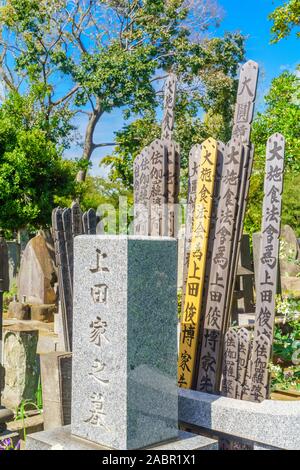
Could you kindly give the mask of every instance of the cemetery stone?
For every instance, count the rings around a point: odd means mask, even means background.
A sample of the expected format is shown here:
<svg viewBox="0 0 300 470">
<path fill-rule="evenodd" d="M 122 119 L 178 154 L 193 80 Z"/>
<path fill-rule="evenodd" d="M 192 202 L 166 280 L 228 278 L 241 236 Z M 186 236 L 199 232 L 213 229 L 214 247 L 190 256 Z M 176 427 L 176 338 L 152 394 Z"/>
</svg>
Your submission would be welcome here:
<svg viewBox="0 0 300 470">
<path fill-rule="evenodd" d="M 26 302 L 31 304 L 55 304 L 56 300 L 56 294 L 54 289 L 54 285 L 56 281 L 56 271 L 53 253 L 49 248 L 48 243 L 43 234 L 41 232 L 28 242 L 22 256 L 21 265 L 19 274 L 18 285 L 19 299 L 26 298 Z"/>
<path fill-rule="evenodd" d="M 177 282 L 177 248 L 175 239 L 114 236 L 90 236 L 75 238 L 74 305 L 74 328 L 72 388 L 72 409 L 71 430 L 74 435 L 105 446 L 123 450 L 142 447 L 177 437 L 177 401 L 176 378 L 177 334 L 177 306 L 176 302 Z"/>
<path fill-rule="evenodd" d="M 35 395 L 38 386 L 39 372 L 39 359 L 37 355 L 38 334 L 38 330 L 31 330 L 30 327 L 23 325 L 13 325 L 5 328 L 3 338 L 3 365 L 5 372 L 3 396 L 2 394 L 3 404 L 9 408 L 16 409 L 23 400 L 29 400 L 35 402 Z"/>
</svg>

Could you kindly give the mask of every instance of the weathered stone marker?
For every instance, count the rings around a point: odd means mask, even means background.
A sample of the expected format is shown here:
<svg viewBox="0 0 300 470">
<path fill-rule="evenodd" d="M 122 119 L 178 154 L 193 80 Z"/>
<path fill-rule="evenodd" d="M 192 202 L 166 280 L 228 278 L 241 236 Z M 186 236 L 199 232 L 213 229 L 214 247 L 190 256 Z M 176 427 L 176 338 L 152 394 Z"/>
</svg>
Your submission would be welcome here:
<svg viewBox="0 0 300 470">
<path fill-rule="evenodd" d="M 277 284 L 279 249 L 279 243 L 281 215 L 285 146 L 285 142 L 284 137 L 280 134 L 275 134 L 269 138 L 267 146 L 265 183 L 264 194 L 262 232 L 260 251 L 259 273 L 257 285 L 256 316 L 252 362 L 252 372 L 251 399 L 254 401 L 260 401 L 268 397 L 268 380 L 267 365 L 271 357 L 275 314 L 275 300 Z"/>
<path fill-rule="evenodd" d="M 73 363 L 72 386 L 72 434 L 105 446 L 123 450 L 142 447 L 177 437 L 177 366 L 176 362 L 177 352 L 177 251 L 176 240 L 169 238 L 157 238 L 114 236 L 85 236 L 75 238 Z"/>
<path fill-rule="evenodd" d="M 211 212 L 212 208 L 212 200 L 214 189 L 215 174 L 217 161 L 217 142 L 213 139 L 209 139 L 202 144 L 202 148 L 198 176 L 195 207 L 193 221 L 193 234 L 190 249 L 187 285 L 185 296 L 181 325 L 180 343 L 178 363 L 178 383 L 180 387 L 191 388 L 194 379 L 195 367 L 197 352 L 199 327 L 205 272 Z"/>
</svg>

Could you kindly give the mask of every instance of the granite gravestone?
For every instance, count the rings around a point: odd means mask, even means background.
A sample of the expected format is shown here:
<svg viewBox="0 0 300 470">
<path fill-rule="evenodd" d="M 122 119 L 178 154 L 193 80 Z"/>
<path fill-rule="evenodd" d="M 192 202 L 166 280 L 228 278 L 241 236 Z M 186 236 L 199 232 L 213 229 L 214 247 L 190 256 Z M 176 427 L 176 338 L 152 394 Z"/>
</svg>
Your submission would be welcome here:
<svg viewBox="0 0 300 470">
<path fill-rule="evenodd" d="M 73 435 L 115 449 L 127 449 L 138 448 L 177 437 L 177 392 L 176 388 L 177 370 L 177 307 L 176 303 L 177 279 L 176 240 L 168 238 L 160 238 L 113 236 L 83 236 L 75 238 L 74 295 L 74 314 L 72 394 L 72 410 L 71 429 Z"/>
</svg>

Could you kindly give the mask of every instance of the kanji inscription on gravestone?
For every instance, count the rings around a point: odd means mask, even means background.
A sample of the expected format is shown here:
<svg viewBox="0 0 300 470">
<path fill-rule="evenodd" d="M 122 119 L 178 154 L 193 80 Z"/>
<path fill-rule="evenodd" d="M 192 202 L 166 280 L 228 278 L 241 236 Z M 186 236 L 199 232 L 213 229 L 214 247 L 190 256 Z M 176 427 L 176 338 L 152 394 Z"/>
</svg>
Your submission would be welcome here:
<svg viewBox="0 0 300 470">
<path fill-rule="evenodd" d="M 72 434 L 104 446 L 121 450 L 144 447 L 163 440 L 169 440 L 177 437 L 178 408 L 177 385 L 177 307 L 176 303 L 177 281 L 176 273 L 177 257 L 176 239 L 162 238 L 92 235 L 77 237 L 74 242 L 74 326 L 72 388 L 72 411 L 71 428 Z"/>
</svg>

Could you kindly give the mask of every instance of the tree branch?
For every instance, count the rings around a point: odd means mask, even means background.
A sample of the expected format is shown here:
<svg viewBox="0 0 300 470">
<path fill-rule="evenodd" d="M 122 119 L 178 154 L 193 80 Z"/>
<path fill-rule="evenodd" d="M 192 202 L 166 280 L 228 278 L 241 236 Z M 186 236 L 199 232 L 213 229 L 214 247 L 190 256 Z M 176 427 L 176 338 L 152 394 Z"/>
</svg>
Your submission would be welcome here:
<svg viewBox="0 0 300 470">
<path fill-rule="evenodd" d="M 73 95 L 80 87 L 80 85 L 75 85 L 71 91 L 66 94 L 66 95 L 55 102 L 52 102 L 51 105 L 53 106 L 57 106 L 65 101 Z"/>
<path fill-rule="evenodd" d="M 92 145 L 93 149 L 104 147 L 113 146 L 117 145 L 116 144 L 116 142 L 111 142 L 109 143 L 103 143 L 95 144 L 93 143 Z"/>
</svg>

